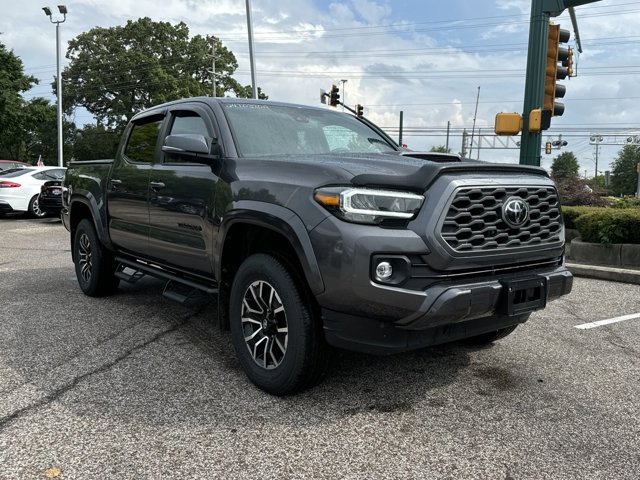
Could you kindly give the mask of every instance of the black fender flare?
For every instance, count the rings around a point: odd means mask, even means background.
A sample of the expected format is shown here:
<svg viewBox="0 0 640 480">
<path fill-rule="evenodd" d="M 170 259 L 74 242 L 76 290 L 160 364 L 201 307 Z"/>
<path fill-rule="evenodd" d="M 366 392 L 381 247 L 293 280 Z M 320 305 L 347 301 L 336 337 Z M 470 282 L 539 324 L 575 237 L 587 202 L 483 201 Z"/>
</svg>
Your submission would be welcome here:
<svg viewBox="0 0 640 480">
<path fill-rule="evenodd" d="M 215 270 L 217 279 L 221 279 L 221 261 L 226 237 L 230 229 L 234 224 L 243 223 L 259 226 L 276 232 L 286 237 L 290 242 L 296 254 L 311 292 L 315 295 L 324 292 L 324 285 L 322 277 L 308 232 L 302 220 L 291 210 L 281 206 L 269 203 L 250 200 L 242 200 L 235 203 L 234 208 L 225 215 L 221 224 L 216 247 Z"/>
<path fill-rule="evenodd" d="M 108 232 L 107 221 L 107 213 L 103 202 L 99 203 L 94 195 L 88 191 L 79 192 L 75 191 L 69 201 L 69 228 L 74 222 L 74 206 L 80 203 L 89 209 L 91 216 L 90 220 L 93 224 L 100 242 L 109 250 L 113 250 L 113 246 Z M 73 238 L 70 240 L 73 242 Z"/>
</svg>

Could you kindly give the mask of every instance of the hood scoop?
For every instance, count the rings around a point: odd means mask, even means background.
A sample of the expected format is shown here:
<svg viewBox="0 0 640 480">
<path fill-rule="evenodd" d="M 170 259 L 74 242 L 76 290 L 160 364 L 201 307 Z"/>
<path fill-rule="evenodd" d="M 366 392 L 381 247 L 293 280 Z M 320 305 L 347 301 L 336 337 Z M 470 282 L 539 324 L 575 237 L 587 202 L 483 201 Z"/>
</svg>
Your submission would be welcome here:
<svg viewBox="0 0 640 480">
<path fill-rule="evenodd" d="M 407 151 L 400 154 L 404 157 L 409 157 L 439 163 L 461 162 L 461 157 L 457 154 L 446 153 L 432 152 L 417 152 Z"/>
</svg>

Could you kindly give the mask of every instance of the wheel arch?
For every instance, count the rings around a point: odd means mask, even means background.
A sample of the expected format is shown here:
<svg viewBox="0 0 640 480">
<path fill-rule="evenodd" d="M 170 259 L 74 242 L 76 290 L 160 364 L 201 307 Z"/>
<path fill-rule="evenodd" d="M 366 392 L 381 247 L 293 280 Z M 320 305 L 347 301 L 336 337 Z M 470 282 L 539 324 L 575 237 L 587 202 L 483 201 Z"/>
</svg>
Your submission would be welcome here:
<svg viewBox="0 0 640 480">
<path fill-rule="evenodd" d="M 236 208 L 226 216 L 220 230 L 219 243 L 215 250 L 219 256 L 216 260 L 216 277 L 219 281 L 220 288 L 218 313 L 221 326 L 226 327 L 228 308 L 228 297 L 235 273 L 244 259 L 255 253 L 265 253 L 270 254 L 282 261 L 305 286 L 306 294 L 312 297 L 324 291 L 324 284 L 308 233 L 302 221 L 294 212 L 281 206 L 253 201 L 241 201 L 236 204 Z"/>
<path fill-rule="evenodd" d="M 71 248 L 73 256 L 73 242 L 78 224 L 84 219 L 90 219 L 94 226 L 99 240 L 107 249 L 112 249 L 112 245 L 108 233 L 106 226 L 106 219 L 102 218 L 107 214 L 105 210 L 99 208 L 97 203 L 92 195 L 88 192 L 87 196 L 81 196 L 77 195 L 71 198 L 69 209 L 69 227 Z"/>
</svg>

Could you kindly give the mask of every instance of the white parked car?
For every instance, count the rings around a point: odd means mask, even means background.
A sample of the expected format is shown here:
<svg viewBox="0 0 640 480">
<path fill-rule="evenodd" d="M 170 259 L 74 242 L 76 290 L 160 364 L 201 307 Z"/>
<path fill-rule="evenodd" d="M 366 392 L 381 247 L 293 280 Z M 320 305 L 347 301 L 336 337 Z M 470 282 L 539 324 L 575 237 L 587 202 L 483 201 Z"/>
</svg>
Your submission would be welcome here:
<svg viewBox="0 0 640 480">
<path fill-rule="evenodd" d="M 38 198 L 43 182 L 50 180 L 58 180 L 64 177 L 65 168 L 57 167 L 37 167 L 32 167 L 11 169 L 0 171 L 0 216 L 7 213 L 18 212 L 24 212 L 33 217 L 39 218 L 45 216 L 45 213 L 40 210 L 38 203 Z"/>
</svg>

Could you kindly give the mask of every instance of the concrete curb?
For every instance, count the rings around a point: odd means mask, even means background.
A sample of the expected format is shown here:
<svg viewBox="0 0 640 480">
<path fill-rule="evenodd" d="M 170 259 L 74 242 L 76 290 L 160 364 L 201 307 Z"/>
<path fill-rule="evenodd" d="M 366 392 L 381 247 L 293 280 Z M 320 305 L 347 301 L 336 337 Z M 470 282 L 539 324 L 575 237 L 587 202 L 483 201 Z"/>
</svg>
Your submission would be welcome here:
<svg viewBox="0 0 640 480">
<path fill-rule="evenodd" d="M 566 266 L 574 276 L 599 279 L 640 285 L 640 270 L 627 269 L 604 266 L 588 265 L 584 264 L 566 263 Z"/>
<path fill-rule="evenodd" d="M 577 264 L 590 263 L 624 269 L 629 268 L 640 268 L 640 245 L 636 244 L 612 244 L 608 245 L 581 241 L 579 238 L 575 238 L 567 246 L 567 259 L 579 263 Z"/>
</svg>

